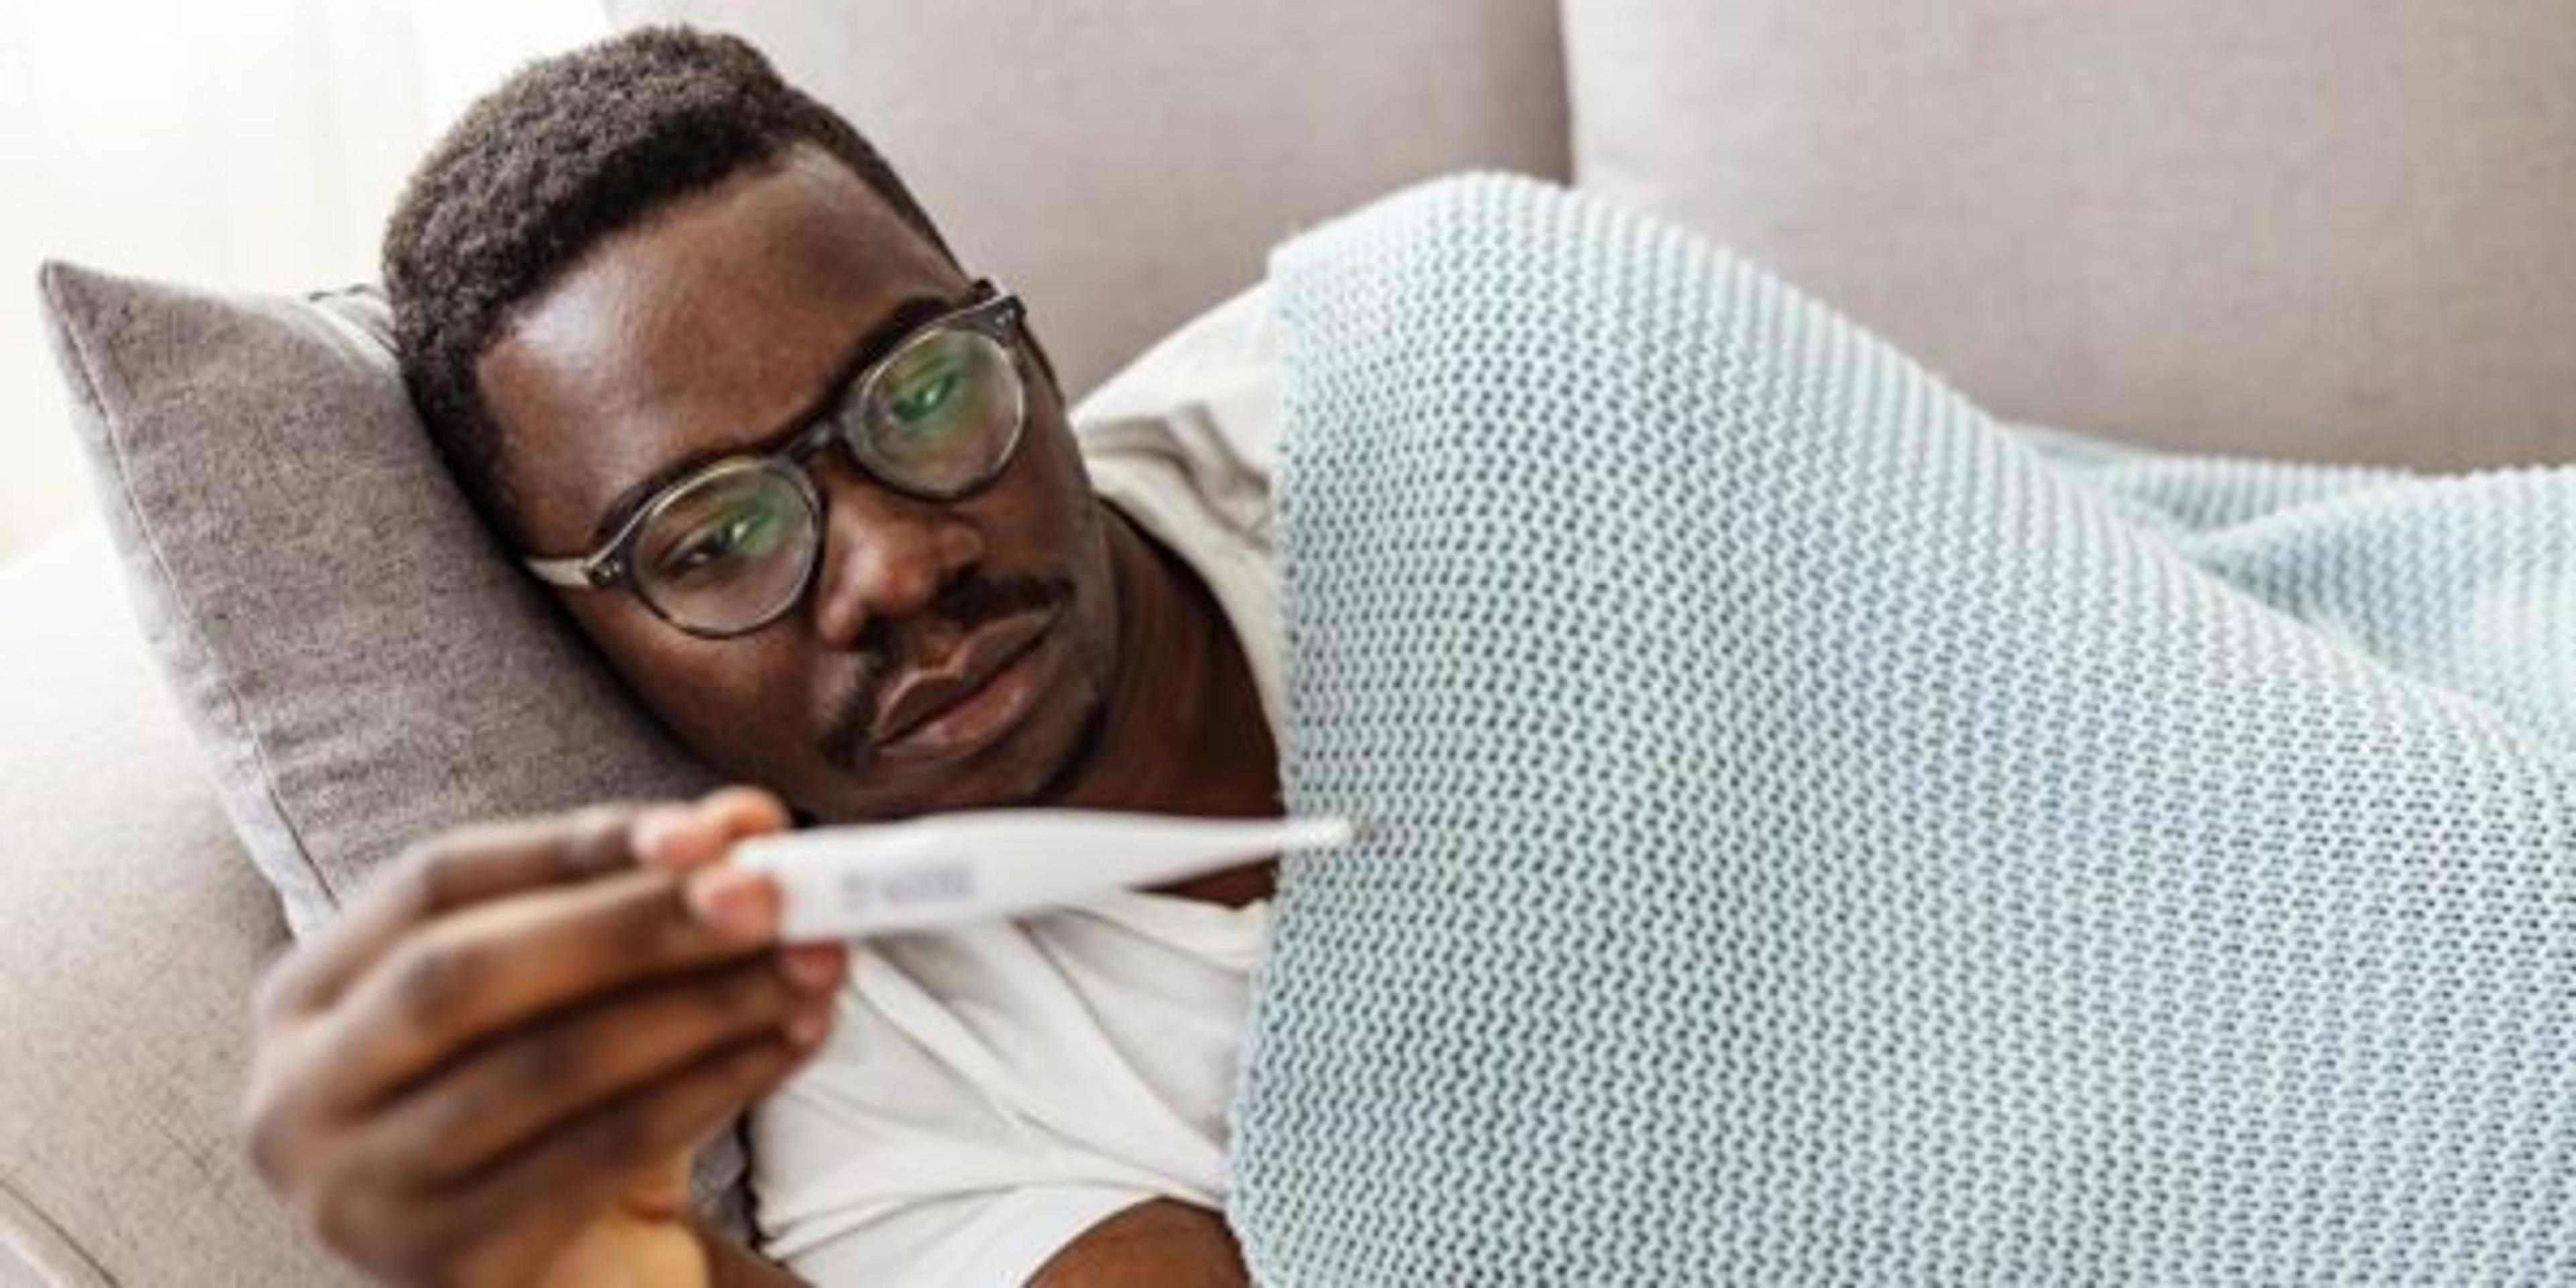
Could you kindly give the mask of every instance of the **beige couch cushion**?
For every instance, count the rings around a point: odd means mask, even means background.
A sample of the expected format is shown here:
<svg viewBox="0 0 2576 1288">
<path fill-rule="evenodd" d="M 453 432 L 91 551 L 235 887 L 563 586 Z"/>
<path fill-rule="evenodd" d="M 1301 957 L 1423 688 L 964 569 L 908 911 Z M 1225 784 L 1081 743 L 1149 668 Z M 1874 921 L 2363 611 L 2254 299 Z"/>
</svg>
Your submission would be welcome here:
<svg viewBox="0 0 2576 1288">
<path fill-rule="evenodd" d="M 0 672 L 0 814 L 10 830 L 0 868 L 0 1003 L 8 1052 L 0 1061 L 0 1280 L 88 1284 L 292 1284 L 356 1282 L 301 1236 L 252 1175 L 230 1130 L 248 1058 L 248 998 L 257 971 L 287 940 L 274 897 L 239 851 L 199 755 L 119 596 L 117 563 L 103 532 L 92 526 L 57 540 L 0 569 L 0 619 L 10 624 Z"/>
<path fill-rule="evenodd" d="M 1267 247 L 1293 230 L 1413 178 L 1477 164 L 1564 178 L 1567 133 L 1554 0 L 1125 0 L 1121 3 L 1030 4 L 1023 0 L 611 0 L 621 23 L 680 20 L 736 31 L 763 47 L 789 79 L 848 115 L 887 155 L 974 269 L 1010 283 L 1028 302 L 1070 396 L 1077 397 L 1159 335 L 1261 275 Z"/>
<path fill-rule="evenodd" d="M 2564 0 L 2419 5 L 2401 0 L 2194 0 L 2142 5 L 2103 0 L 1865 0 L 1821 5 L 1782 0 L 1568 0 L 1564 15 L 1577 173 L 1585 187 L 1677 215 L 1830 301 L 1924 360 L 1998 414 L 2165 445 L 2439 466 L 2576 458 L 2576 24 Z"/>
</svg>

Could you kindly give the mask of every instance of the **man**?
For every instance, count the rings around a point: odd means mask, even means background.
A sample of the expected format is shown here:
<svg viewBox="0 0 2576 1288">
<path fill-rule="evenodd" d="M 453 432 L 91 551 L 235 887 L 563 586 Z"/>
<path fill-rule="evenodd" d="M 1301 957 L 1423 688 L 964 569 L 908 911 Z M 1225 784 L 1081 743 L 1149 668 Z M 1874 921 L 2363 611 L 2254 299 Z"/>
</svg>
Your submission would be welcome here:
<svg viewBox="0 0 2576 1288">
<path fill-rule="evenodd" d="M 794 1282 L 687 1210 L 679 1189 L 689 1147 L 754 1103 L 758 1221 L 777 1256 L 817 1279 L 1235 1282 L 1243 1273 L 1218 1211 L 1224 1094 L 1271 874 L 1265 864 L 1047 919 L 855 950 L 777 947 L 775 891 L 718 861 L 732 839 L 785 827 L 1024 803 L 1251 816 L 1278 812 L 1275 597 L 1257 469 L 1147 422 L 1076 442 L 1044 352 L 1007 293 L 976 280 L 871 147 L 733 39 L 654 29 L 532 66 L 473 109 L 416 173 L 389 230 L 385 261 L 408 384 L 459 484 L 639 698 L 706 762 L 744 784 L 688 806 L 618 807 L 437 837 L 266 981 L 245 1128 L 258 1167 L 330 1245 L 378 1276 L 402 1282 Z"/>
</svg>

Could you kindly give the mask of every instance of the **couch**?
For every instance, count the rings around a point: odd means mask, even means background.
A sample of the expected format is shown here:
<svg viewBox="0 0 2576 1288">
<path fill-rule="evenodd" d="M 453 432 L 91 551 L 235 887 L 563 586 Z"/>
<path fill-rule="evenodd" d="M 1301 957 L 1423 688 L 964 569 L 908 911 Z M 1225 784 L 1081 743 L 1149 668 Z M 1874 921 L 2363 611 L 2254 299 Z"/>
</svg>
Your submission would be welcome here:
<svg viewBox="0 0 2576 1288">
<path fill-rule="evenodd" d="M 1260 274 L 1263 249 L 1281 236 L 1408 178 L 1473 165 L 1577 181 L 1695 222 L 1916 352 L 2001 416 L 2086 429 L 2162 446 L 2449 467 L 2576 457 L 2576 169 L 2576 51 L 2551 0 L 2448 9 L 2306 0 L 2248 10 L 2217 0 L 2154 7 L 1991 0 L 1928 9 L 1891 0 L 1818 7 L 1781 0 L 1451 0 L 1393 7 L 1361 0 L 1088 0 L 1060 6 L 658 0 L 609 5 L 618 21 L 693 20 L 742 30 L 877 139 L 972 261 L 1021 290 L 1072 394 L 1088 388 L 1164 330 Z M 306 1239 L 249 1174 L 232 1133 L 253 979 L 289 940 L 274 897 L 241 854 L 182 714 L 126 604 L 109 535 L 91 518 L 0 568 L 0 818 L 0 1284 L 333 1283 L 349 1275 Z"/>
</svg>

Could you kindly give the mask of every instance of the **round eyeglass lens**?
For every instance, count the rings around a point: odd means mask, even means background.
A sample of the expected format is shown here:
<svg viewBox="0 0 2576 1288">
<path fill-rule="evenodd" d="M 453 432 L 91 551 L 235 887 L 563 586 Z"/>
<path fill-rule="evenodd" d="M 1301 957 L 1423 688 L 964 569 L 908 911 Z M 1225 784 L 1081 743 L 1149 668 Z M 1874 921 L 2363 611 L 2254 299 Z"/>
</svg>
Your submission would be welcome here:
<svg viewBox="0 0 2576 1288">
<path fill-rule="evenodd" d="M 967 329 L 943 329 L 926 335 L 894 354 L 872 383 L 859 414 L 857 447 L 873 469 L 899 485 L 935 495 L 954 496 L 981 485 L 998 471 L 1014 449 L 1023 424 L 1025 391 L 1011 350 L 993 337 Z"/>
<path fill-rule="evenodd" d="M 665 616 L 686 627 L 717 632 L 750 629 L 776 613 L 799 595 L 818 546 L 814 510 L 799 481 L 766 464 L 748 464 L 707 474 L 667 500 L 647 522 L 632 551 L 636 585 Z"/>
</svg>

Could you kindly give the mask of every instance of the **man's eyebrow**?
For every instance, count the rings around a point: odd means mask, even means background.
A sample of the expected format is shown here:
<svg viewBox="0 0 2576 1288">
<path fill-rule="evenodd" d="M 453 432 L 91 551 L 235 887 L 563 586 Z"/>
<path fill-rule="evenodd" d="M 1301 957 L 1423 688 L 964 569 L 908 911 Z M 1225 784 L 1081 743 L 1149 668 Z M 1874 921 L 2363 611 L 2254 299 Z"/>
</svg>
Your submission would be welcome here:
<svg viewBox="0 0 2576 1288">
<path fill-rule="evenodd" d="M 602 512 L 585 546 L 594 552 L 618 532 L 640 508 L 663 489 L 701 468 L 725 458 L 774 451 L 826 413 L 852 378 L 883 357 L 916 328 L 961 306 L 930 295 L 908 296 L 850 346 L 832 374 L 804 404 L 783 421 L 760 432 L 750 442 L 697 448 L 659 467 L 640 480 L 621 490 Z"/>
</svg>

